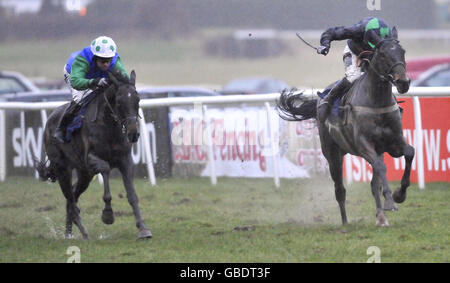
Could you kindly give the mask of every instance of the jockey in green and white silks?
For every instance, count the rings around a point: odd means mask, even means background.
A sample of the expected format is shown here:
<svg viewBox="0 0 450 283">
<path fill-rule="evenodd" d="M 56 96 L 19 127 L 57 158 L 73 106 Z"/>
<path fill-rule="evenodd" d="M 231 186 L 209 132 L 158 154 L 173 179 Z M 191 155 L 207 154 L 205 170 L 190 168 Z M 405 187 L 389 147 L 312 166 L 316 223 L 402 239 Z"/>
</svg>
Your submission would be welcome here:
<svg viewBox="0 0 450 283">
<path fill-rule="evenodd" d="M 362 75 L 361 69 L 356 62 L 359 55 L 363 52 L 370 51 L 374 51 L 377 39 L 382 38 L 387 38 L 392 36 L 392 31 L 384 21 L 378 18 L 371 17 L 364 19 L 352 26 L 346 27 L 341 26 L 330 28 L 322 33 L 320 41 L 321 45 L 316 51 L 320 54 L 327 55 L 332 41 L 349 39 L 344 49 L 343 58 L 345 69 L 345 77 L 337 84 L 333 88 L 325 98 L 323 99 L 318 107 L 318 117 L 319 121 L 324 122 L 328 116 L 331 110 L 331 106 L 334 100 L 341 97 L 345 90 L 349 88 L 354 81 Z"/>
<path fill-rule="evenodd" d="M 123 75 L 128 76 L 128 75 L 116 50 L 117 48 L 115 43 L 110 37 L 102 36 L 93 40 L 90 46 L 86 47 L 80 51 L 77 51 L 71 54 L 63 70 L 65 80 L 71 90 L 74 99 L 78 104 L 87 93 L 92 91 L 91 88 L 96 88 L 95 79 L 108 77 L 107 72 L 115 69 L 119 69 Z"/>
<path fill-rule="evenodd" d="M 66 128 L 81 107 L 82 99 L 92 92 L 95 89 L 108 86 L 109 82 L 107 72 L 117 70 L 128 78 L 128 75 L 119 56 L 115 42 L 111 38 L 104 36 L 100 36 L 93 40 L 90 45 L 79 51 L 72 53 L 69 58 L 63 69 L 64 78 L 72 94 L 72 100 L 70 105 L 65 111 L 60 119 L 59 124 L 55 132 L 54 137 L 61 143 L 65 143 L 65 132 Z"/>
</svg>

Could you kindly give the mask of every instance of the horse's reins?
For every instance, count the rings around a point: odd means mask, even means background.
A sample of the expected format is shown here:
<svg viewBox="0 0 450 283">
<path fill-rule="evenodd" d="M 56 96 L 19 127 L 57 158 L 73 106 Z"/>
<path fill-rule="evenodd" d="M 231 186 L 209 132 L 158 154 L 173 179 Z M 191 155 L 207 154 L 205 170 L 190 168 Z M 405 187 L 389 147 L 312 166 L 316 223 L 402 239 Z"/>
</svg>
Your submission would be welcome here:
<svg viewBox="0 0 450 283">
<path fill-rule="evenodd" d="M 381 79 L 384 81 L 387 81 L 393 84 L 395 84 L 396 80 L 395 82 L 393 75 L 391 73 L 394 68 L 399 65 L 403 66 L 403 67 L 406 71 L 406 64 L 400 61 L 394 63 L 385 74 L 380 74 L 380 72 L 376 70 L 376 69 L 371 62 L 372 61 L 366 58 L 362 58 L 361 60 L 367 62 L 369 66 L 379 77 Z M 382 40 L 376 44 L 376 48 L 383 43 L 387 41 L 390 41 L 395 40 L 397 43 L 398 41 L 394 39 L 384 39 Z M 366 53 L 374 53 L 371 51 L 363 51 L 358 55 L 357 60 L 357 67 L 360 56 Z"/>
<path fill-rule="evenodd" d="M 399 65 L 403 66 L 405 69 L 406 71 L 406 65 L 402 62 L 399 61 L 393 64 L 385 74 L 380 74 L 380 72 L 378 72 L 369 59 L 365 58 L 364 58 L 361 60 L 367 62 L 371 70 L 375 72 L 381 80 L 391 82 L 389 83 L 395 84 L 396 80 L 395 82 L 393 75 L 391 73 L 393 68 Z"/>
<path fill-rule="evenodd" d="M 105 94 L 104 92 L 103 95 L 107 106 L 111 113 L 111 115 L 114 121 L 119 124 L 121 125 L 121 129 L 123 134 L 127 133 L 126 132 L 126 126 L 125 122 L 132 119 L 136 120 L 136 121 L 141 118 L 139 115 L 135 116 L 129 116 L 122 119 L 119 118 L 119 117 L 114 110 L 107 98 Z"/>
<path fill-rule="evenodd" d="M 367 62 L 370 68 L 377 74 L 379 78 L 390 83 L 395 84 L 395 81 L 393 76 L 391 73 L 394 68 L 399 65 L 403 66 L 406 71 L 406 66 L 403 62 L 399 61 L 393 64 L 385 74 L 380 74 L 373 65 L 371 61 L 367 58 L 362 58 L 360 57 L 366 54 L 373 54 L 373 51 L 366 50 L 361 52 L 357 57 L 356 61 L 356 65 L 359 66 L 359 60 Z M 362 106 L 352 106 L 352 109 L 359 112 L 363 112 L 371 114 L 383 114 L 392 112 L 400 109 L 397 103 L 390 106 L 379 108 L 368 107 Z M 391 39 L 385 39 L 377 43 L 377 47 L 382 43 Z"/>
</svg>

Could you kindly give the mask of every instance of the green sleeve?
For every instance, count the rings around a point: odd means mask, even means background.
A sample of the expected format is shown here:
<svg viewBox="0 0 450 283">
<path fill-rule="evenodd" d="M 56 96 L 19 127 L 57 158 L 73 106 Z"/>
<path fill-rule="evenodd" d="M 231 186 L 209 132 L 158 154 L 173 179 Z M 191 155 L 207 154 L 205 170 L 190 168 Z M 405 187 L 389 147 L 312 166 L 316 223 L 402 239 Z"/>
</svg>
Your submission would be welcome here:
<svg viewBox="0 0 450 283">
<path fill-rule="evenodd" d="M 85 58 L 80 55 L 78 55 L 75 59 L 72 65 L 71 70 L 70 83 L 73 88 L 77 90 L 85 90 L 89 88 L 89 85 L 92 81 L 92 79 L 86 79 L 86 74 L 88 73 L 89 69 L 90 68 L 89 63 Z"/>
<path fill-rule="evenodd" d="M 114 70 L 119 70 L 125 77 L 129 78 L 129 75 L 125 69 L 120 57 L 117 57 L 116 64 L 115 62 Z"/>
</svg>

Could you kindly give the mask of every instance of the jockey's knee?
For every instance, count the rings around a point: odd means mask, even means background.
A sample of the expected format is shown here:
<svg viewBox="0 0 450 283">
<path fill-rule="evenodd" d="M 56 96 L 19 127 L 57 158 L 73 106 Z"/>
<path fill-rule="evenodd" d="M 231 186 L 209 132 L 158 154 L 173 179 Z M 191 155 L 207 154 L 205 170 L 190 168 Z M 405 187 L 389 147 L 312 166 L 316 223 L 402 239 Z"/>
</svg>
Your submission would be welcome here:
<svg viewBox="0 0 450 283">
<path fill-rule="evenodd" d="M 75 103 L 80 104 L 81 102 L 81 98 L 82 100 L 83 95 L 78 93 L 73 93 L 73 94 L 72 98 Z"/>
<path fill-rule="evenodd" d="M 353 61 L 351 53 L 345 53 L 343 57 L 343 59 L 344 65 L 346 69 L 350 67 L 352 65 Z"/>
<path fill-rule="evenodd" d="M 93 91 L 89 89 L 84 91 L 80 91 L 72 88 L 71 86 L 70 88 L 72 95 L 72 97 L 73 101 L 77 103 L 77 104 L 81 104 L 84 97 L 85 97 L 91 93 Z"/>
<path fill-rule="evenodd" d="M 352 83 L 362 75 L 361 71 L 356 68 L 357 67 L 352 66 L 346 69 L 345 76 L 350 83 Z"/>
</svg>

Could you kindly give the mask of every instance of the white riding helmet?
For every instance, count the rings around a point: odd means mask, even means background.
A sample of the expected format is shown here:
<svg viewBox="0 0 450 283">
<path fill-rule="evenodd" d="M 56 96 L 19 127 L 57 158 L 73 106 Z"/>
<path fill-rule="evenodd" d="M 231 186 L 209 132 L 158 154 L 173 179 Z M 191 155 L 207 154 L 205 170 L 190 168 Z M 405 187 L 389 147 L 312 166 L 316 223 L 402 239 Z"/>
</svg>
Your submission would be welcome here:
<svg viewBox="0 0 450 283">
<path fill-rule="evenodd" d="M 90 47 L 93 54 L 96 56 L 104 58 L 111 58 L 115 56 L 117 48 L 115 42 L 109 37 L 104 36 L 100 36 L 93 40 Z"/>
</svg>

